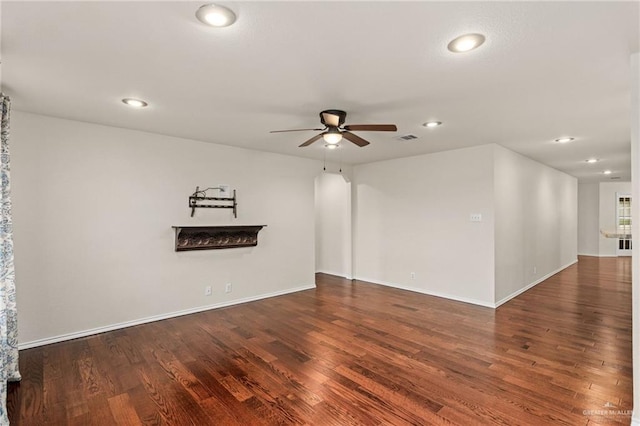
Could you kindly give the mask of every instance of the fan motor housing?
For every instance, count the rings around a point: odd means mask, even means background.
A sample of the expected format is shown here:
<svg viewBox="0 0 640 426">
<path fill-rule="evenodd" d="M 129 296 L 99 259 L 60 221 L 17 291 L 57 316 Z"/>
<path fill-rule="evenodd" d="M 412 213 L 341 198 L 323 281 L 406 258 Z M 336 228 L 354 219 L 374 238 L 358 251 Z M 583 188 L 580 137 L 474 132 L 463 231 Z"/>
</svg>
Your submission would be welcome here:
<svg viewBox="0 0 640 426">
<path fill-rule="evenodd" d="M 346 117 L 347 113 L 345 111 L 334 109 L 330 109 L 322 111 L 319 115 L 321 123 L 326 126 L 329 127 L 335 127 L 330 124 L 325 122 L 324 115 L 324 114 L 328 114 L 333 115 L 339 117 L 338 124 L 339 122 L 338 127 L 340 127 L 344 124 Z"/>
</svg>

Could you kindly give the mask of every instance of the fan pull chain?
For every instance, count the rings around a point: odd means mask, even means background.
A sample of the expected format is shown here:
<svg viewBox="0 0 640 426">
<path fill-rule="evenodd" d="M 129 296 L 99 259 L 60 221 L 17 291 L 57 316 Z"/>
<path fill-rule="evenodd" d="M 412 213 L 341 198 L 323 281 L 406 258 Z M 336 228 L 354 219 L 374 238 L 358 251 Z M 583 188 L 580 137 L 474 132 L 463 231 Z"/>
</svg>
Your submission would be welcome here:
<svg viewBox="0 0 640 426">
<path fill-rule="evenodd" d="M 323 151 L 323 171 L 326 171 L 326 147 Z"/>
</svg>

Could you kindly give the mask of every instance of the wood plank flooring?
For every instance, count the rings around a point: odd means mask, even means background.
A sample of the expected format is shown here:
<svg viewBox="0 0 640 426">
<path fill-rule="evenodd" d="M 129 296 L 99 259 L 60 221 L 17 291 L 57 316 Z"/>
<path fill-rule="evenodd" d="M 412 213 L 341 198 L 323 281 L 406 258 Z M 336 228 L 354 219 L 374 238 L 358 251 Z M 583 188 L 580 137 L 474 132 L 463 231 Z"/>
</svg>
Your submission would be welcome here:
<svg viewBox="0 0 640 426">
<path fill-rule="evenodd" d="M 266 425 L 289 424 L 328 425 L 425 425 L 429 424 L 576 425 L 629 424 L 632 395 L 631 316 L 631 258 L 605 258 L 581 257 L 579 262 L 495 310 L 356 281 L 318 274 L 317 289 L 134 327 L 20 352 L 22 383 L 9 385 L 8 407 L 12 425 Z"/>
</svg>

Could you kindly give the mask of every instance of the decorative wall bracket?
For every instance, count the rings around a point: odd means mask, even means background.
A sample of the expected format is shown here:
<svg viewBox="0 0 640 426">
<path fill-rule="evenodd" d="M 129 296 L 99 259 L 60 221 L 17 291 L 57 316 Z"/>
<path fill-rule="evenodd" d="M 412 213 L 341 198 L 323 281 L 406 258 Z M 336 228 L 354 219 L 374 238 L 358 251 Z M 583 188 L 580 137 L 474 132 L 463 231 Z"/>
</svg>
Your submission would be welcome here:
<svg viewBox="0 0 640 426">
<path fill-rule="evenodd" d="M 244 226 L 173 226 L 175 233 L 175 251 L 182 251 L 246 247 L 257 246 L 258 240 L 258 232 L 267 225 L 248 225 Z"/>
<path fill-rule="evenodd" d="M 219 190 L 222 188 L 208 188 L 204 190 L 200 190 L 197 186 L 195 191 L 189 198 L 189 206 L 191 209 L 191 216 L 193 218 L 196 208 L 228 208 L 233 209 L 234 218 L 237 218 L 237 213 L 236 190 L 233 190 L 233 197 L 208 197 L 206 191 L 210 189 Z M 224 204 L 216 203 L 212 204 L 207 202 L 209 201 L 216 201 L 221 202 Z"/>
</svg>

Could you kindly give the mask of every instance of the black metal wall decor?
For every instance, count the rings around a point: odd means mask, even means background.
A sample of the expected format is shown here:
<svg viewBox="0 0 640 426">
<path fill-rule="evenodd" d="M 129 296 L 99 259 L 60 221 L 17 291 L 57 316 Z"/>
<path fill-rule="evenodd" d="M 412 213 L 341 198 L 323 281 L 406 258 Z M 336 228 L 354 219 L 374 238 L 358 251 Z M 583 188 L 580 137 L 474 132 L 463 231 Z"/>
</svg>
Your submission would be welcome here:
<svg viewBox="0 0 640 426">
<path fill-rule="evenodd" d="M 173 226 L 175 233 L 175 251 L 218 249 L 257 246 L 258 242 L 258 232 L 267 225 L 241 225 L 239 226 Z"/>
<path fill-rule="evenodd" d="M 221 188 L 209 188 L 201 190 L 197 186 L 195 191 L 189 198 L 189 206 L 191 209 L 191 216 L 193 218 L 196 208 L 224 208 L 233 209 L 234 218 L 237 218 L 237 213 L 236 190 L 233 190 L 233 197 L 211 197 L 207 196 L 207 190 L 221 190 Z M 211 201 L 217 202 L 219 203 L 210 203 Z"/>
</svg>

